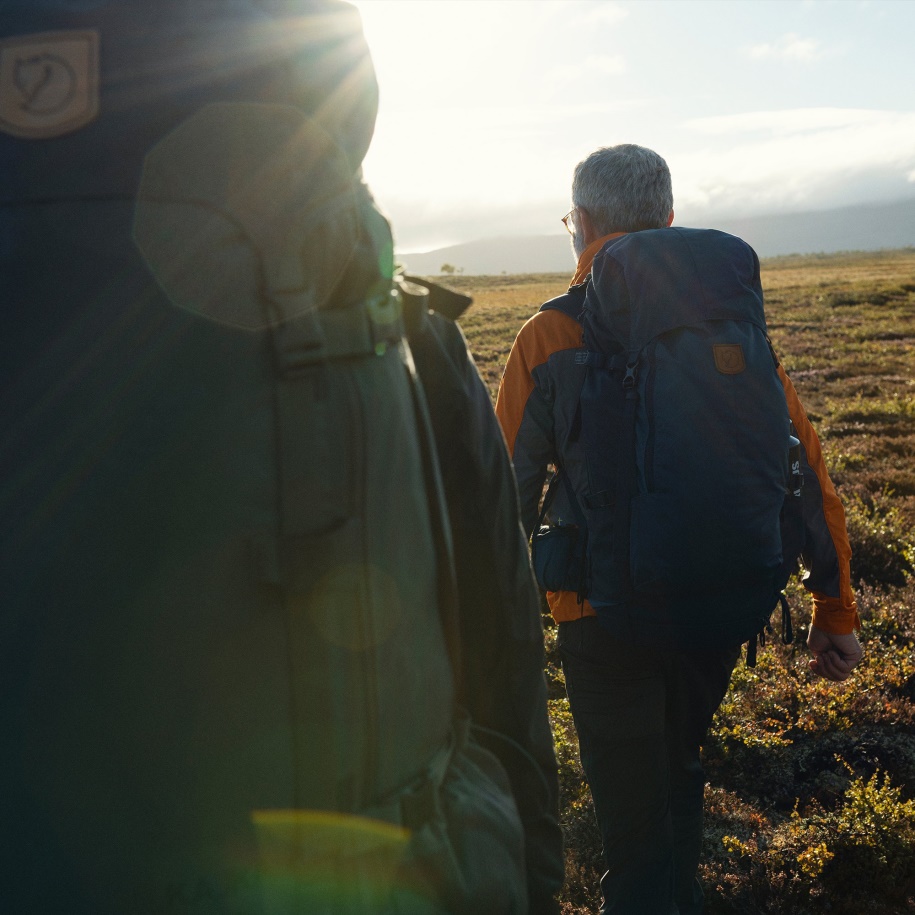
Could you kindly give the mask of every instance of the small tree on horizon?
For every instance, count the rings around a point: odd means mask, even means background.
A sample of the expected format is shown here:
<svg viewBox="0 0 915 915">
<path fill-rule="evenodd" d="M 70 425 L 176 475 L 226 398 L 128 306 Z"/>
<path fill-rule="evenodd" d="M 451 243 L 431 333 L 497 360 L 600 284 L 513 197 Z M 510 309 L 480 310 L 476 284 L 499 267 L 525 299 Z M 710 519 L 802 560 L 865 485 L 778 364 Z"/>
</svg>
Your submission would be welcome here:
<svg viewBox="0 0 915 915">
<path fill-rule="evenodd" d="M 453 275 L 456 271 L 455 266 L 449 263 L 443 263 L 440 268 L 440 273 L 443 274 Z"/>
</svg>

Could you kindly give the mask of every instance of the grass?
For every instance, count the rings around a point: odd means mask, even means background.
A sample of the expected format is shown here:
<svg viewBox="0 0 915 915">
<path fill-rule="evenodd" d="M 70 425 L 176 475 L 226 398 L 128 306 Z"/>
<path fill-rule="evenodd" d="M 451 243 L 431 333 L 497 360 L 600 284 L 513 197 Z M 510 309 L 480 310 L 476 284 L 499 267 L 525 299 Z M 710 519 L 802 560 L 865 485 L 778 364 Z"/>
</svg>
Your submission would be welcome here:
<svg viewBox="0 0 915 915">
<path fill-rule="evenodd" d="M 763 261 L 762 276 L 772 340 L 818 431 L 834 482 L 845 501 L 866 657 L 848 683 L 836 685 L 812 677 L 806 666 L 805 627 L 812 606 L 797 580 L 788 586 L 798 634 L 794 645 L 771 644 L 762 650 L 755 670 L 739 664 L 704 751 L 708 777 L 704 858 L 701 870 L 710 915 L 815 913 L 893 915 L 915 912 L 915 465 L 915 248 L 877 253 L 785 257 Z M 547 619 L 547 675 L 550 686 L 550 709 L 560 766 L 563 823 L 567 845 L 567 882 L 561 899 L 564 915 L 596 911 L 601 867 L 599 840 L 581 770 L 552 629 Z M 494 397 L 516 331 L 545 300 L 565 291 L 568 275 L 548 275 L 448 278 L 447 283 L 474 296 L 475 304 L 461 322 L 482 375 Z"/>
</svg>

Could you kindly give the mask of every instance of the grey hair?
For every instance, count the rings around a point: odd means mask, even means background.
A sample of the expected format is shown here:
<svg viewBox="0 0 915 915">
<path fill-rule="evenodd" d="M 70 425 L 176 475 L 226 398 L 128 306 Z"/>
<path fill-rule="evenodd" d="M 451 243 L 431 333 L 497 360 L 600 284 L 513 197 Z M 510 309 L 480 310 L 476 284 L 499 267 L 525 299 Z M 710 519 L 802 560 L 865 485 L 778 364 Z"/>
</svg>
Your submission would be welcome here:
<svg viewBox="0 0 915 915">
<path fill-rule="evenodd" d="M 673 205 L 672 185 L 670 171 L 664 159 L 652 150 L 633 144 L 621 144 L 616 146 L 599 148 L 579 163 L 574 170 L 572 189 L 572 203 L 587 211 L 597 231 L 602 235 L 618 232 L 630 232 L 667 226 Z"/>
</svg>

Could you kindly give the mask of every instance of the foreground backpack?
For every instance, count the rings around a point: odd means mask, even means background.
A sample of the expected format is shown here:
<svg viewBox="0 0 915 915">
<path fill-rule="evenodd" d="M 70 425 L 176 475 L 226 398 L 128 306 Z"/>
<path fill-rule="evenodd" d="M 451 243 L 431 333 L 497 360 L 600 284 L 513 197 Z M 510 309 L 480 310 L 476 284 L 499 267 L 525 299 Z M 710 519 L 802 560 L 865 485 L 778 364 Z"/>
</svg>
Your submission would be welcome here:
<svg viewBox="0 0 915 915">
<path fill-rule="evenodd" d="M 587 532 L 587 570 L 581 588 L 605 626 L 630 638 L 683 647 L 736 644 L 751 639 L 765 627 L 801 549 L 800 469 L 788 461 L 793 440 L 785 397 L 766 329 L 757 257 L 742 240 L 714 230 L 668 228 L 632 233 L 607 243 L 595 258 L 582 312 L 584 350 L 575 354 L 580 390 L 570 439 L 561 451 L 562 471 L 570 477 Z"/>
<path fill-rule="evenodd" d="M 21 0 L 0 6 L 0 431 L 0 910 L 71 915 L 209 913 L 518 912 L 526 911 L 521 825 L 502 766 L 475 743 L 455 711 L 451 554 L 435 454 L 392 287 L 391 233 L 354 177 L 371 133 L 376 95 L 371 67 L 352 8 L 336 3 Z M 282 8 L 298 16 L 292 23 L 269 14 Z"/>
</svg>

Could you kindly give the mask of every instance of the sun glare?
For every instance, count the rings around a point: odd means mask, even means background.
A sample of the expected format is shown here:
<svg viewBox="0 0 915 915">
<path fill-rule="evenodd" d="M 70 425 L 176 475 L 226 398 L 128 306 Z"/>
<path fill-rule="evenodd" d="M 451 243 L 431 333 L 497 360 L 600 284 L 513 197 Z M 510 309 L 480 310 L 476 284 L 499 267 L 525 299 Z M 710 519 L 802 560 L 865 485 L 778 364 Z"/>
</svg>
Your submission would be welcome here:
<svg viewBox="0 0 915 915">
<path fill-rule="evenodd" d="M 595 0 L 352 0 L 360 12 L 379 81 L 380 105 L 374 138 L 364 164 L 366 180 L 393 221 L 398 249 L 406 251 L 497 235 L 557 234 L 574 164 L 597 147 L 632 141 L 658 150 L 672 167 L 679 219 L 818 209 L 911 195 L 915 143 L 908 86 L 911 55 L 901 36 L 910 32 L 915 4 L 876 3 L 885 22 L 868 15 L 864 4 L 833 4 L 830 17 L 819 16 L 820 3 L 732 4 Z M 795 21 L 788 30 L 784 11 L 790 8 Z"/>
<path fill-rule="evenodd" d="M 379 117 L 376 138 L 366 163 L 367 176 L 383 175 L 386 184 L 394 177 L 414 185 L 440 173 L 440 158 L 415 156 L 416 145 L 425 146 L 430 129 L 436 131 L 436 141 L 444 146 L 449 141 L 439 133 L 451 123 L 462 124 L 467 109 L 491 105 L 491 88 L 502 81 L 498 68 L 510 65 L 494 51 L 498 29 L 484 27 L 498 17 L 499 9 L 481 16 L 489 5 L 444 1 L 417 3 L 400 0 L 364 0 L 358 4 L 380 85 Z M 464 181 L 471 186 L 477 183 L 481 174 L 464 172 Z M 472 168 L 473 162 L 465 162 L 465 168 Z M 447 158 L 446 148 L 440 152 Z"/>
<path fill-rule="evenodd" d="M 470 216 L 496 203 L 511 206 L 542 196 L 543 164 L 525 155 L 514 156 L 514 186 L 508 187 L 498 153 L 525 148 L 524 138 L 542 118 L 529 95 L 529 71 L 538 61 L 524 30 L 541 28 L 544 18 L 557 13 L 557 4 L 486 3 L 457 0 L 412 3 L 407 0 L 356 0 L 375 65 L 381 92 L 375 137 L 364 164 L 367 182 L 378 190 L 380 203 L 391 208 L 397 225 L 398 207 L 408 206 L 412 218 L 432 220 L 445 209 L 459 208 Z M 530 182 L 519 191 L 516 180 L 527 170 Z M 449 239 L 436 236 L 425 243 L 447 243 Z M 540 143 L 528 142 L 527 149 L 540 148 Z"/>
</svg>

